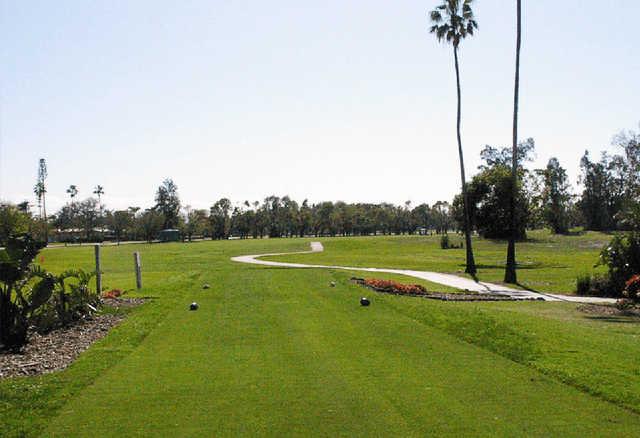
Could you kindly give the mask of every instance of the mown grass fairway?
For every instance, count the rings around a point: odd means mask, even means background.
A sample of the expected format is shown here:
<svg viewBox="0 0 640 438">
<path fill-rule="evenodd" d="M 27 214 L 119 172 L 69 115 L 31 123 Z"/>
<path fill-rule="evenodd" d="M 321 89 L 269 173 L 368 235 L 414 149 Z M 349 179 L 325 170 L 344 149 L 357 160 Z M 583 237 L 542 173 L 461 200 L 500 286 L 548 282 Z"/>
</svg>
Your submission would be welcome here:
<svg viewBox="0 0 640 438">
<path fill-rule="evenodd" d="M 222 435 L 419 436 L 429 435 L 635 436 L 640 430 L 640 324 L 629 318 L 602 320 L 575 311 L 576 305 L 561 303 L 451 303 L 377 294 L 349 283 L 351 273 L 309 269 L 281 269 L 231 263 L 229 256 L 306 249 L 309 239 L 277 239 L 260 241 L 201 242 L 189 244 L 130 245 L 103 248 L 106 287 L 134 288 L 132 251 L 142 252 L 145 288 L 140 294 L 157 297 L 153 302 L 135 310 L 130 318 L 63 372 L 37 378 L 0 381 L 0 418 L 3 436 L 218 436 Z M 425 238 L 386 238 L 322 239 L 326 253 L 287 257 L 296 260 L 344 262 L 348 264 L 453 271 L 442 267 L 460 265 L 461 252 L 424 250 L 424 254 L 442 255 L 438 264 L 430 265 L 428 256 L 416 259 L 414 254 Z M 42 251 L 44 266 L 57 272 L 71 266 L 91 268 L 93 248 L 68 248 Z M 555 260 L 558 251 L 545 250 L 545 243 L 529 243 L 532 249 Z M 359 307 L 358 298 L 365 294 L 373 300 L 370 308 Z M 577 257 L 572 249 L 557 263 L 564 265 Z M 585 247 L 583 258 L 593 259 L 599 249 Z M 188 312 L 189 302 L 200 302 L 200 311 Z M 540 279 L 546 276 L 531 269 L 525 274 Z M 485 265 L 491 257 L 480 255 L 477 261 Z M 576 249 L 586 241 L 576 237 Z M 541 270 L 555 269 L 542 262 Z M 203 291 L 205 281 L 213 286 Z"/>
<path fill-rule="evenodd" d="M 439 244 L 440 236 L 391 236 L 361 237 L 323 240 L 326 251 L 310 255 L 291 255 L 267 258 L 272 260 L 347 266 L 399 268 L 440 272 L 464 275 L 464 249 L 441 250 Z M 595 232 L 587 232 L 581 235 L 571 236 L 553 235 L 546 231 L 529 231 L 528 240 L 517 244 L 518 279 L 521 286 L 542 292 L 575 294 L 577 276 L 589 272 L 605 272 L 604 267 L 594 267 L 598 260 L 599 252 L 611 239 L 611 235 Z M 474 250 L 480 280 L 498 283 L 503 280 L 506 254 L 506 242 L 481 239 L 474 239 Z M 452 242 L 463 241 L 463 237 L 450 234 Z"/>
</svg>

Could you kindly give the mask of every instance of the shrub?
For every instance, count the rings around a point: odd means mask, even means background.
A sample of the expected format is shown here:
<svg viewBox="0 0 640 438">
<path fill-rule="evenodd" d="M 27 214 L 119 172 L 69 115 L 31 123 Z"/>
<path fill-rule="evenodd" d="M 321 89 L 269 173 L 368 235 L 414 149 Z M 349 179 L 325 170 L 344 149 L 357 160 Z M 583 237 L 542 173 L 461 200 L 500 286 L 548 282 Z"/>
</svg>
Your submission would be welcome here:
<svg viewBox="0 0 640 438">
<path fill-rule="evenodd" d="M 584 274 L 577 277 L 577 294 L 583 296 L 590 295 L 591 285 L 591 275 L 587 274 Z"/>
<path fill-rule="evenodd" d="M 8 237 L 5 249 L 0 251 L 0 349 L 18 351 L 26 343 L 28 328 L 33 317 L 37 310 L 49 301 L 55 286 L 55 278 L 32 264 L 38 252 L 45 244 L 34 240 L 28 235 L 21 235 Z"/>
<path fill-rule="evenodd" d="M 609 245 L 601 251 L 599 265 L 605 265 L 608 269 L 607 277 L 608 283 L 609 295 L 620 296 L 625 288 L 627 281 L 640 272 L 640 232 L 633 232 L 628 234 L 619 234 L 613 237 Z"/>
<path fill-rule="evenodd" d="M 640 301 L 640 275 L 633 275 L 625 284 L 625 288 L 623 292 L 624 298 L 636 303 Z"/>
<path fill-rule="evenodd" d="M 68 270 L 56 277 L 56 288 L 52 298 L 52 305 L 56 312 L 57 318 L 57 322 L 62 325 L 67 325 L 91 313 L 99 303 L 99 298 L 97 292 L 92 292 L 88 285 L 95 274 L 94 272 L 87 272 L 79 269 L 77 270 Z"/>
<path fill-rule="evenodd" d="M 619 297 L 621 293 L 614 288 L 613 288 L 609 279 L 608 275 L 596 275 L 592 276 L 588 274 L 585 274 L 577 278 L 577 294 L 583 296 L 602 296 Z"/>
</svg>

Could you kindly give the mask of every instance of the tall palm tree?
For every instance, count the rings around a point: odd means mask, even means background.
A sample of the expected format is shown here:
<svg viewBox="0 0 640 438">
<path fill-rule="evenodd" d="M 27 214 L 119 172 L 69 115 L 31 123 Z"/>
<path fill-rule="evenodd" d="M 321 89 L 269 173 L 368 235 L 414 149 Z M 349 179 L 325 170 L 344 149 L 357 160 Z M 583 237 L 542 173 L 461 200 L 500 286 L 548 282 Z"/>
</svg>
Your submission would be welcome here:
<svg viewBox="0 0 640 438">
<path fill-rule="evenodd" d="M 47 192 L 45 183 L 47 176 L 47 168 L 45 158 L 39 159 L 38 176 L 37 182 L 34 188 L 34 192 L 36 195 L 40 212 L 40 218 L 42 221 L 43 229 L 44 241 L 48 243 L 48 227 L 46 211 L 46 192 Z"/>
<path fill-rule="evenodd" d="M 73 204 L 75 196 L 77 196 L 78 192 L 77 186 L 75 185 L 70 185 L 68 189 L 65 191 L 70 195 L 71 201 L 72 205 Z"/>
<path fill-rule="evenodd" d="M 103 207 L 101 201 L 101 197 L 104 193 L 104 187 L 100 185 L 96 185 L 96 186 L 93 191 L 93 195 L 94 193 L 98 198 L 99 213 L 102 233 L 104 234 L 103 212 Z"/>
<path fill-rule="evenodd" d="M 519 78 L 520 60 L 521 38 L 521 0 L 516 0 L 517 4 L 517 14 L 516 59 L 514 87 L 513 135 L 512 140 L 512 186 L 510 202 L 510 237 L 508 242 L 507 255 L 507 260 L 504 281 L 507 283 L 517 283 L 515 242 L 517 238 L 516 201 L 516 196 L 518 180 L 517 170 L 518 164 L 517 154 L 518 150 L 518 119 L 519 97 Z"/>
<path fill-rule="evenodd" d="M 99 204 L 101 203 L 101 197 L 104 193 L 104 191 L 103 186 L 99 185 L 98 185 L 94 188 L 93 193 L 93 194 L 97 195 Z"/>
<path fill-rule="evenodd" d="M 461 41 L 468 36 L 472 36 L 477 26 L 471 6 L 472 0 L 445 0 L 442 4 L 436 7 L 430 14 L 432 25 L 429 32 L 436 34 L 438 41 L 445 41 L 453 45 L 457 91 L 457 122 L 456 127 L 461 179 L 463 200 L 465 242 L 466 240 L 466 267 L 465 272 L 473 275 L 477 272 L 472 248 L 470 220 L 464 163 L 460 129 L 461 125 L 461 92 L 458 53 L 458 48 Z"/>
</svg>

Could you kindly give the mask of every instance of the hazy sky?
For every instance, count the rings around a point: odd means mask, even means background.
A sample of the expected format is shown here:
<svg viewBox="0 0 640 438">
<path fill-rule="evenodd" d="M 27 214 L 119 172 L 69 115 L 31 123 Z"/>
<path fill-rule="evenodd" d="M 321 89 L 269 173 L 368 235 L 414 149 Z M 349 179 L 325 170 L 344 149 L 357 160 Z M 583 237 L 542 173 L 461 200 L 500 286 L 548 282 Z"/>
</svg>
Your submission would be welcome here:
<svg viewBox="0 0 640 438">
<path fill-rule="evenodd" d="M 262 199 L 269 194 L 289 195 L 295 199 L 419 203 L 451 198 L 460 189 L 455 136 L 455 88 L 452 50 L 429 35 L 427 13 L 438 1 L 210 1 L 0 1 L 0 200 L 32 200 L 39 157 L 48 160 L 48 203 L 52 210 L 67 202 L 66 187 L 77 184 L 80 198 L 88 197 L 96 183 L 105 186 L 107 207 L 151 206 L 156 186 L 166 177 L 174 178 L 184 203 L 206 208 L 223 195 L 235 201 Z M 576 182 L 579 158 L 586 148 L 596 153 L 609 146 L 612 136 L 623 129 L 638 129 L 640 92 L 637 19 L 640 9 L 638 0 L 524 0 L 524 31 L 521 69 L 521 138 L 535 137 L 539 166 L 555 155 Z M 515 0 L 476 0 L 475 10 L 480 27 L 476 36 L 462 44 L 461 61 L 463 93 L 463 141 L 469 175 L 475 172 L 483 145 L 510 145 L 515 36 Z"/>
</svg>

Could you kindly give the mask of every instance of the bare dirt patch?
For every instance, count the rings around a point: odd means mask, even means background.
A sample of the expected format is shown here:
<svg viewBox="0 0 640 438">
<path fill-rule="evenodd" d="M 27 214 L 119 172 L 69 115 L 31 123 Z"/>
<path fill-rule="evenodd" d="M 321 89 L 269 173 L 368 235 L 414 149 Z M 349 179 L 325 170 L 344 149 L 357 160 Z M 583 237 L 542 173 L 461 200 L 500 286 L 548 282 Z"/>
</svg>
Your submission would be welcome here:
<svg viewBox="0 0 640 438">
<path fill-rule="evenodd" d="M 640 307 L 636 306 L 629 306 L 620 308 L 614 305 L 583 304 L 577 307 L 577 310 L 581 312 L 596 316 L 613 317 L 633 317 L 640 318 Z"/>
<path fill-rule="evenodd" d="M 93 343 L 107 335 L 110 329 L 116 326 L 126 317 L 126 313 L 106 313 L 79 321 L 71 326 L 55 330 L 43 335 L 33 331 L 29 335 L 29 339 L 27 344 L 20 353 L 0 352 L 0 379 L 11 377 L 40 375 L 64 369 L 68 366 L 84 351 L 90 347 Z M 103 303 L 109 307 L 122 308 L 132 307 L 142 304 L 146 300 L 139 298 L 104 299 Z"/>
</svg>

